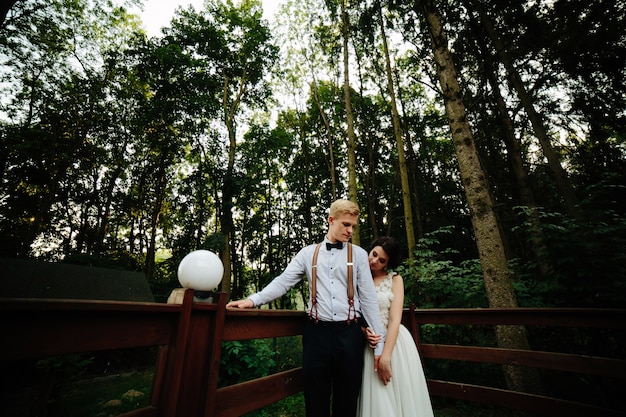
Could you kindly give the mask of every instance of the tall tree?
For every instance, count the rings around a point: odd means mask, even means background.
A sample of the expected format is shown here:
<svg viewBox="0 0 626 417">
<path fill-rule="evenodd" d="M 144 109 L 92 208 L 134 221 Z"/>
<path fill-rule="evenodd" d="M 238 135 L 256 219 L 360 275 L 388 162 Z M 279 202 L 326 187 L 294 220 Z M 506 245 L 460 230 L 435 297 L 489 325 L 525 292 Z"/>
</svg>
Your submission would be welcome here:
<svg viewBox="0 0 626 417">
<path fill-rule="evenodd" d="M 19 226 L 19 222 L 2 230 L 7 231 L 27 225 L 27 229 L 20 233 L 22 244 L 12 246 L 24 249 L 17 255 L 24 256 L 29 254 L 34 240 L 45 232 L 61 237 L 63 251 L 75 250 L 69 242 L 73 240 L 72 234 L 78 229 L 81 240 L 91 232 L 96 221 L 90 213 L 103 211 L 95 193 L 86 198 L 84 190 L 94 191 L 99 168 L 102 162 L 100 148 L 108 143 L 106 137 L 112 137 L 109 117 L 113 108 L 109 101 L 113 83 L 110 74 L 111 67 L 103 64 L 115 53 L 128 46 L 138 25 L 123 9 L 85 2 L 52 1 L 45 4 L 22 2 L 16 5 L 21 12 L 11 16 L 11 24 L 2 29 L 0 47 L 7 60 L 3 60 L 2 80 L 8 84 L 1 112 L 18 128 L 7 139 L 13 143 L 9 157 L 16 158 L 9 164 L 1 164 L 12 171 L 26 169 L 26 184 L 32 180 L 35 191 L 30 198 L 36 195 L 37 204 L 27 204 L 38 213 L 28 218 L 35 219 Z M 40 153 L 21 154 L 24 144 Z M 66 208 L 72 215 L 53 209 L 56 204 Z M 19 190 L 9 192 L 13 198 L 21 199 Z M 49 245 L 44 251 L 55 251 L 54 245 Z M 93 251 L 94 243 L 90 240 L 87 247 Z M 45 140 L 45 145 L 35 145 L 38 140 Z M 54 229 L 70 231 L 58 234 Z M 75 226 L 76 219 L 80 219 L 81 226 Z M 11 189 L 11 180 L 4 184 Z M 68 253 L 57 254 L 47 256 L 62 256 Z"/>
<path fill-rule="evenodd" d="M 346 4 L 346 0 L 341 0 L 341 6 L 342 35 L 343 53 L 343 86 L 347 128 L 348 176 L 348 199 L 352 201 L 358 205 L 357 197 L 356 168 L 356 143 L 354 124 L 354 114 L 352 108 L 352 104 L 350 82 L 350 73 L 349 50 L 348 51 L 351 27 L 350 20 Z M 360 245 L 360 237 L 358 223 L 356 229 L 353 234 L 352 239 L 354 244 Z"/>
<path fill-rule="evenodd" d="M 379 1 L 377 4 L 378 19 L 381 32 L 387 79 L 387 86 L 390 98 L 394 136 L 396 140 L 396 149 L 398 156 L 398 165 L 402 188 L 402 196 L 404 215 L 404 224 L 406 231 L 406 235 L 409 257 L 412 260 L 416 244 L 413 224 L 412 201 L 407 166 L 404 149 L 404 143 L 399 114 L 397 106 L 397 102 L 393 78 L 393 73 L 389 51 L 382 8 Z"/>
<path fill-rule="evenodd" d="M 497 110 L 497 118 L 501 126 L 502 138 L 507 150 L 506 155 L 508 159 L 511 173 L 515 179 L 516 188 L 515 205 L 528 207 L 529 221 L 531 225 L 530 232 L 530 251 L 533 253 L 539 274 L 544 278 L 553 270 L 547 258 L 548 249 L 542 229 L 537 211 L 538 206 L 530 183 L 527 166 L 524 161 L 521 143 L 516 137 L 515 126 L 505 99 L 501 91 L 501 87 L 496 68 L 496 63 L 486 44 L 484 35 L 472 13 L 469 17 L 471 30 L 479 49 L 478 56 L 483 65 L 484 75 L 490 87 L 491 94 Z"/>
<path fill-rule="evenodd" d="M 517 308 L 517 302 L 512 285 L 503 244 L 494 210 L 494 206 L 489 183 L 480 162 L 474 141 L 451 53 L 438 10 L 432 0 L 421 0 L 419 4 L 431 36 L 434 55 L 439 75 L 440 84 L 461 174 L 461 179 L 465 191 L 478 248 L 489 305 L 493 308 Z M 538 381 L 535 375 L 518 366 L 506 365 L 505 370 L 508 388 L 532 393 L 538 387 Z M 508 348 L 525 349 L 529 348 L 524 326 L 496 326 L 496 334 L 499 346 Z"/>
<path fill-rule="evenodd" d="M 578 216 L 578 199 L 572 186 L 567 173 L 561 164 L 560 158 L 553 147 L 544 122 L 534 106 L 533 98 L 525 86 L 508 53 L 503 43 L 499 37 L 484 6 L 479 2 L 473 1 L 472 3 L 474 8 L 480 16 L 480 20 L 488 36 L 493 43 L 502 63 L 505 67 L 507 71 L 511 85 L 516 92 L 529 118 L 535 134 L 541 145 L 543 152 L 554 175 L 555 180 L 562 195 L 565 207 L 572 216 Z"/>
<path fill-rule="evenodd" d="M 237 188 L 234 175 L 237 140 L 237 130 L 238 120 L 243 106 L 262 106 L 270 93 L 266 86 L 265 75 L 277 57 L 277 48 L 271 44 L 271 36 L 268 28 L 262 18 L 262 8 L 259 0 L 243 0 L 237 5 L 230 1 L 225 2 L 209 1 L 205 3 L 204 15 L 189 16 L 218 31 L 220 37 L 218 45 L 202 44 L 200 48 L 209 48 L 218 53 L 213 62 L 222 86 L 221 117 L 227 132 L 227 159 L 221 193 L 221 213 L 220 220 L 221 232 L 224 238 L 224 246 L 221 256 L 224 267 L 224 277 L 221 288 L 225 293 L 230 293 L 230 287 L 233 262 L 236 258 L 233 231 L 233 199 Z"/>
</svg>

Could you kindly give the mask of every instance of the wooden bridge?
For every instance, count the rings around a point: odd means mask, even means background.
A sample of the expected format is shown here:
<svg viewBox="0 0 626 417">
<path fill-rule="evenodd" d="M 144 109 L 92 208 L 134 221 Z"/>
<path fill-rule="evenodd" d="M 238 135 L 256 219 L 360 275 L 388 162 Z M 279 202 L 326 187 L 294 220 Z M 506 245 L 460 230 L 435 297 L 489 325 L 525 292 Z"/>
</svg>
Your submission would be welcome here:
<svg viewBox="0 0 626 417">
<path fill-rule="evenodd" d="M 3 318 L 3 341 L 0 345 L 0 361 L 15 361 L 64 354 L 128 348 L 159 346 L 159 351 L 148 406 L 123 414 L 122 417 L 221 417 L 238 416 L 270 404 L 301 391 L 303 386 L 300 367 L 239 384 L 218 388 L 218 376 L 222 342 L 301 335 L 307 317 L 304 312 L 265 310 L 225 310 L 226 294 L 219 294 L 216 303 L 194 303 L 193 290 L 184 290 L 182 304 L 60 300 L 28 300 L 8 299 L 0 300 L 0 312 Z M 612 358 L 575 354 L 482 347 L 420 343 L 420 326 L 427 324 L 482 325 L 509 325 L 604 328 L 622 331 L 626 328 L 626 309 L 493 309 L 452 309 L 404 310 L 403 322 L 412 333 L 423 359 L 465 361 L 498 364 L 510 364 L 571 373 L 575 375 L 593 375 L 608 379 L 623 386 L 626 379 L 626 358 Z M 492 405 L 542 416 L 586 416 L 611 417 L 626 416 L 624 409 L 511 391 L 498 388 L 441 380 L 428 379 L 430 395 Z"/>
</svg>

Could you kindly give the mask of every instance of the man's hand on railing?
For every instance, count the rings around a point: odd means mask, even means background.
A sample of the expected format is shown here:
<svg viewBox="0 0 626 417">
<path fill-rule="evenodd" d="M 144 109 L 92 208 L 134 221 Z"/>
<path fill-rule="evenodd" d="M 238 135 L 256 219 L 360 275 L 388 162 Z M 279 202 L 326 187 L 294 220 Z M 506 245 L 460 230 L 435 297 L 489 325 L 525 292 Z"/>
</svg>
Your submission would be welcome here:
<svg viewBox="0 0 626 417">
<path fill-rule="evenodd" d="M 226 304 L 226 308 L 250 308 L 254 307 L 254 303 L 249 299 L 243 299 L 245 300 L 240 300 L 232 301 Z"/>
</svg>

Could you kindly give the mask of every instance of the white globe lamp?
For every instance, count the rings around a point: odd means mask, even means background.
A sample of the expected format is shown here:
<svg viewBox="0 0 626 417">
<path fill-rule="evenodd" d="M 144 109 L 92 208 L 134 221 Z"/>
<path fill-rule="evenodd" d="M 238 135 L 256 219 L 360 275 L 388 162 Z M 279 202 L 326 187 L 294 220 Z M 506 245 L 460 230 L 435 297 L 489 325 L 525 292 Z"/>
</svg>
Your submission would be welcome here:
<svg viewBox="0 0 626 417">
<path fill-rule="evenodd" d="M 198 298 L 204 299 L 208 298 L 209 293 L 217 288 L 223 277 L 224 268 L 220 258 L 213 252 L 206 250 L 197 250 L 189 253 L 182 259 L 178 267 L 177 273 L 179 282 L 183 288 L 193 289 Z"/>
</svg>

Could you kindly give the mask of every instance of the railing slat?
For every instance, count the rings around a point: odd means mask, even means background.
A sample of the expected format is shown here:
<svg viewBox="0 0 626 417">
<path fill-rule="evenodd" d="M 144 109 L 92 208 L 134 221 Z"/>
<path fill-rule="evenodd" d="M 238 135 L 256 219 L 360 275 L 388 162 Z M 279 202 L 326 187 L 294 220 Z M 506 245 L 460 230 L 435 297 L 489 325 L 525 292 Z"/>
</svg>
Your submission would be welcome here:
<svg viewBox="0 0 626 417">
<path fill-rule="evenodd" d="M 239 310 L 229 310 L 225 324 L 223 340 L 228 341 L 290 336 L 301 335 L 308 316 L 304 312 L 260 310 L 256 309 L 243 311 Z"/>
<path fill-rule="evenodd" d="M 531 367 L 573 372 L 595 375 L 607 376 L 626 380 L 626 361 L 615 359 L 590 356 L 559 353 L 484 347 L 443 345 L 435 344 L 420 344 L 420 353 L 422 358 L 444 359 L 513 365 L 519 365 Z"/>
<path fill-rule="evenodd" d="M 284 398 L 302 391 L 303 387 L 303 380 L 301 367 L 266 377 L 218 389 L 216 397 L 220 399 L 217 403 L 215 417 L 236 417 L 246 413 L 265 406 Z"/>
<path fill-rule="evenodd" d="M 128 412 L 117 416 L 118 417 L 157 417 L 158 415 L 158 408 L 153 406 L 148 406 L 150 407 L 146 407 Z"/>
<path fill-rule="evenodd" d="M 172 360 L 167 362 L 169 366 L 165 370 L 168 384 L 167 389 L 162 392 L 160 402 L 163 417 L 175 417 L 178 408 L 182 386 L 184 365 L 187 352 L 187 345 L 189 338 L 192 318 L 193 294 L 192 290 L 185 291 L 177 328 L 176 338 L 174 344 L 170 346 L 169 350 L 172 354 Z"/>
<path fill-rule="evenodd" d="M 626 329 L 626 309 L 586 309 L 542 308 L 538 309 L 530 308 L 504 309 L 477 308 L 473 309 L 426 309 L 422 310 L 416 309 L 414 313 L 418 324 L 463 324 L 474 325 L 478 324 L 495 325 L 524 325 L 601 328 Z"/>
<path fill-rule="evenodd" d="M 100 302 L 92 304 L 88 303 L 44 302 L 7 302 L 3 300 L 0 304 L 0 312 L 5 318 L 2 325 L 3 332 L 9 336 L 0 346 L 0 360 L 10 359 L 15 360 L 37 358 L 74 353 L 104 350 L 164 345 L 170 342 L 170 338 L 178 317 L 178 309 L 164 309 L 158 305 L 146 303 L 138 305 L 127 303 L 110 303 Z"/>
<path fill-rule="evenodd" d="M 445 381 L 427 380 L 430 395 L 440 396 L 473 402 L 499 406 L 510 409 L 510 408 L 543 416 L 556 417 L 588 417 L 592 416 L 613 417 L 625 417 L 625 412 L 598 407 L 591 405 L 548 397 L 474 385 Z"/>
</svg>

